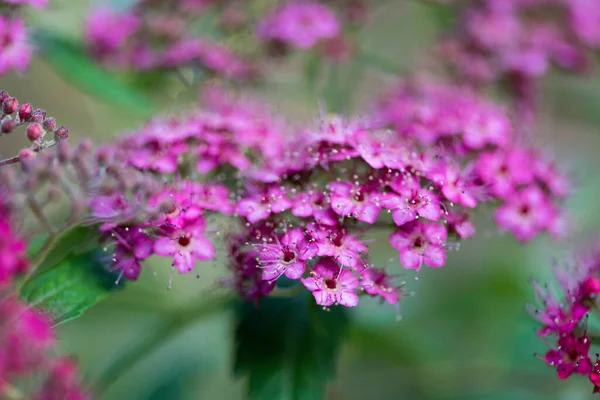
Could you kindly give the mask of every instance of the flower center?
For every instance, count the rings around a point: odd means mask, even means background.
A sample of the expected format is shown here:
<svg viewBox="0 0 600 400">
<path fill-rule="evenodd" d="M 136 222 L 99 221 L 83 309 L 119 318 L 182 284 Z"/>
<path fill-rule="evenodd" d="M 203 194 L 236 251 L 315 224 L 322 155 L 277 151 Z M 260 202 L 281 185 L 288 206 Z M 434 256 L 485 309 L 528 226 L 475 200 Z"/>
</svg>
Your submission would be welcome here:
<svg viewBox="0 0 600 400">
<path fill-rule="evenodd" d="M 427 243 L 421 235 L 414 240 L 413 246 L 415 251 L 421 251 L 425 248 Z"/>
<path fill-rule="evenodd" d="M 283 254 L 282 261 L 285 263 L 290 263 L 296 260 L 296 253 L 289 250 L 285 250 Z"/>
<path fill-rule="evenodd" d="M 527 204 L 523 204 L 520 209 L 520 213 L 525 216 L 529 214 L 531 210 L 530 206 Z"/>
<path fill-rule="evenodd" d="M 183 247 L 185 247 L 189 245 L 191 241 L 191 239 L 189 236 L 183 235 L 178 239 L 178 244 Z"/>
<path fill-rule="evenodd" d="M 331 290 L 333 290 L 337 288 L 337 283 L 335 279 L 331 278 L 332 279 L 326 279 L 324 282 L 327 288 Z"/>
</svg>

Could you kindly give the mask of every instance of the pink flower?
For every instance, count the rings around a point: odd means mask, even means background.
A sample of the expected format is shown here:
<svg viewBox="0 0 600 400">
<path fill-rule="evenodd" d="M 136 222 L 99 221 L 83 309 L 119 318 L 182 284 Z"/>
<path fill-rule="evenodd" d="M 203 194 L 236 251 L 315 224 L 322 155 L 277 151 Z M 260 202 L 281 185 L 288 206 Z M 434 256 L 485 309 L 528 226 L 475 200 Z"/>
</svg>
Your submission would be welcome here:
<svg viewBox="0 0 600 400">
<path fill-rule="evenodd" d="M 458 166 L 446 163 L 439 163 L 436 169 L 431 174 L 433 182 L 440 186 L 443 195 L 449 200 L 453 202 L 459 203 L 466 207 L 473 208 L 477 205 L 476 191 L 476 187 L 471 181 L 468 170 L 461 170 Z"/>
<path fill-rule="evenodd" d="M 419 181 L 413 178 L 407 178 L 401 176 L 391 181 L 390 186 L 399 194 L 389 193 L 385 193 L 380 196 L 380 203 L 382 207 L 393 210 L 392 216 L 396 225 L 400 226 L 421 217 L 434 221 L 438 220 L 442 216 L 441 205 L 437 196 L 429 190 L 420 187 Z"/>
<path fill-rule="evenodd" d="M 330 207 L 329 201 L 327 202 L 324 194 L 319 191 L 312 190 L 300 193 L 292 199 L 292 207 L 291 211 L 292 215 L 299 217 L 314 217 L 315 221 L 320 224 L 332 226 L 337 224 L 338 218 Z"/>
<path fill-rule="evenodd" d="M 116 246 L 113 258 L 114 262 L 111 270 L 119 270 L 120 274 L 117 283 L 123 276 L 130 280 L 136 280 L 140 274 L 141 268 L 141 262 L 152 255 L 153 251 L 154 241 L 146 234 L 141 226 L 127 226 L 129 227 L 115 229 L 111 234 L 116 242 Z"/>
<path fill-rule="evenodd" d="M 259 257 L 260 263 L 263 268 L 262 279 L 267 280 L 275 280 L 285 273 L 286 277 L 293 279 L 297 279 L 303 276 L 306 266 L 306 262 L 316 255 L 317 251 L 317 246 L 306 238 L 304 232 L 300 229 L 294 229 L 285 233 L 279 240 L 275 238 L 275 243 L 267 243 L 260 245 Z"/>
<path fill-rule="evenodd" d="M 140 21 L 139 17 L 131 13 L 118 12 L 103 6 L 95 9 L 90 15 L 86 23 L 86 38 L 95 54 L 101 58 L 123 47 L 130 38 L 140 28 Z"/>
<path fill-rule="evenodd" d="M 535 163 L 532 163 L 533 156 L 527 152 L 518 150 L 504 151 L 499 150 L 492 152 L 485 152 L 480 155 L 476 165 L 476 170 L 480 178 L 485 182 L 491 185 L 492 192 L 497 195 L 503 198 L 507 198 L 511 196 L 516 187 L 520 185 L 530 183 L 534 177 L 534 169 Z"/>
<path fill-rule="evenodd" d="M 210 260 L 214 258 L 215 254 L 215 250 L 214 246 L 207 238 L 203 236 L 204 230 L 203 224 L 196 224 L 196 226 L 190 226 L 177 230 L 170 235 L 157 238 L 154 244 L 154 252 L 159 255 L 173 257 L 173 265 L 177 268 L 180 273 L 188 273 L 194 268 L 195 260 Z"/>
<path fill-rule="evenodd" d="M 313 1 L 292 1 L 277 8 L 270 14 L 265 17 L 259 24 L 258 35 L 264 39 L 273 40 L 288 44 L 304 50 L 311 48 L 320 40 L 334 37 L 338 35 L 340 31 L 340 24 L 336 16 L 326 5 Z"/>
<path fill-rule="evenodd" d="M 270 186 L 261 194 L 254 194 L 239 201 L 236 210 L 237 213 L 246 217 L 249 222 L 254 223 L 268 217 L 273 213 L 280 213 L 291 208 L 292 203 L 288 198 L 286 192 L 282 188 L 275 186 Z"/>
<path fill-rule="evenodd" d="M 397 304 L 400 299 L 400 292 L 398 287 L 394 286 L 390 283 L 391 278 L 383 269 L 369 268 L 362 272 L 361 287 L 368 293 L 374 296 L 379 296 L 390 304 Z"/>
<path fill-rule="evenodd" d="M 572 334 L 563 333 L 558 339 L 557 348 L 549 350 L 546 354 L 544 358 L 547 364 L 557 369 L 559 379 L 565 379 L 575 372 L 582 374 L 589 374 L 593 371 L 593 366 L 588 354 L 590 349 L 591 341 L 585 334 L 581 337 L 577 337 Z"/>
<path fill-rule="evenodd" d="M 375 222 L 379 214 L 380 208 L 375 200 L 375 196 L 367 191 L 365 187 L 354 185 L 348 182 L 333 182 L 329 184 L 331 203 L 331 207 L 335 213 L 344 216 L 352 216 L 359 220 L 371 224 Z"/>
<path fill-rule="evenodd" d="M 495 219 L 500 227 L 511 231 L 519 241 L 527 241 L 533 239 L 538 232 L 552 225 L 553 221 L 558 218 L 558 214 L 546 195 L 537 186 L 530 186 L 518 192 L 497 209 L 495 215 Z"/>
<path fill-rule="evenodd" d="M 17 238 L 11 226 L 8 211 L 4 205 L 0 203 L 0 289 L 11 283 L 14 278 L 25 271 L 29 265 L 29 263 L 25 256 L 26 246 L 24 242 Z"/>
<path fill-rule="evenodd" d="M 426 223 L 417 220 L 405 224 L 395 230 L 390 237 L 390 244 L 400 252 L 400 261 L 405 268 L 412 269 L 420 269 L 423 263 L 431 267 L 440 267 L 444 265 L 446 261 L 446 254 L 443 246 L 447 237 L 447 233 L 446 228 L 442 225 L 434 223 Z"/>
<path fill-rule="evenodd" d="M 322 256 L 328 256 L 333 258 L 343 266 L 351 268 L 357 268 L 361 262 L 360 253 L 367 251 L 368 247 L 364 243 L 354 236 L 336 228 L 319 228 L 315 229 L 309 228 L 307 232 L 314 238 L 315 242 L 318 246 L 318 250 L 317 255 Z"/>
<path fill-rule="evenodd" d="M 359 286 L 359 279 L 349 271 L 344 269 L 340 266 L 331 258 L 323 258 L 317 262 L 314 269 L 308 278 L 302 278 L 301 280 L 305 287 L 312 292 L 317 304 L 324 306 L 331 306 L 335 304 L 340 304 L 348 307 L 352 307 L 358 305 L 358 296 L 356 292 Z"/>
<path fill-rule="evenodd" d="M 0 15 L 0 36 L 3 40 L 0 44 L 0 75 L 4 74 L 10 70 L 23 71 L 28 67 L 31 58 L 32 46 L 29 44 L 26 27 L 24 21 L 19 18 L 11 18 L 4 15 Z"/>
</svg>

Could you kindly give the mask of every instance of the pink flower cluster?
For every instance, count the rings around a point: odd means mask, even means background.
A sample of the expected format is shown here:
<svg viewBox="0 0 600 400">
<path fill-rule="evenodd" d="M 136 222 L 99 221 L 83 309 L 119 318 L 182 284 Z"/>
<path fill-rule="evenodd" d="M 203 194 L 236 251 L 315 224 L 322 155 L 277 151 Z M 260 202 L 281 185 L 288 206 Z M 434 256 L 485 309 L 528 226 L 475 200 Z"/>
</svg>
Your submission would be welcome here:
<svg viewBox="0 0 600 400">
<path fill-rule="evenodd" d="M 167 9 L 151 2 L 138 0 L 130 11 L 119 12 L 103 6 L 94 10 L 88 18 L 86 29 L 86 39 L 94 56 L 105 63 L 122 67 L 131 67 L 141 70 L 160 68 L 171 68 L 183 66 L 200 66 L 213 73 L 235 79 L 249 78 L 253 73 L 251 65 L 226 45 L 217 43 L 213 40 L 193 34 L 192 21 L 196 21 L 202 14 L 204 7 L 191 7 L 192 1 L 175 1 L 170 3 Z"/>
<path fill-rule="evenodd" d="M 563 198 L 568 194 L 568 181 L 551 160 L 543 158 L 536 150 L 520 144 L 509 119 L 500 107 L 462 88 L 433 81 L 409 81 L 402 84 L 381 102 L 377 111 L 380 124 L 394 130 L 399 137 L 414 140 L 421 149 L 435 149 L 433 162 L 425 159 L 426 177 L 437 187 L 450 206 L 459 205 L 465 208 L 472 208 L 482 201 L 492 201 L 497 207 L 494 215 L 496 223 L 503 229 L 510 231 L 521 241 L 532 240 L 540 231 L 548 231 L 557 235 L 563 233 L 565 219 L 556 200 Z"/>
<path fill-rule="evenodd" d="M 29 398 L 42 400 L 59 399 L 79 400 L 87 398 L 78 381 L 75 364 L 70 359 L 54 357 L 50 352 L 55 346 L 55 337 L 49 320 L 42 314 L 9 295 L 12 280 L 26 270 L 29 264 L 25 256 L 25 243 L 16 237 L 10 223 L 8 208 L 2 203 L 0 207 L 0 395 L 12 393 L 18 389 L 16 385 L 24 379 L 31 379 L 34 374 L 40 375 L 43 381 Z"/>
<path fill-rule="evenodd" d="M 341 23 L 331 9 L 322 3 L 315 1 L 293 1 L 279 6 L 274 9 L 260 21 L 258 29 L 258 35 L 262 38 L 269 41 L 275 41 L 284 45 L 290 45 L 299 49 L 305 50 L 313 47 L 320 41 L 326 39 L 331 39 L 339 35 L 341 30 Z"/>
<path fill-rule="evenodd" d="M 553 63 L 566 70 L 579 72 L 584 71 L 590 66 L 593 56 L 591 51 L 599 49 L 600 43 L 600 8 L 595 0 L 472 0 L 466 6 L 455 35 L 442 42 L 442 52 L 454 65 L 457 71 L 471 81 L 475 80 L 484 83 L 508 81 L 517 97 L 525 101 L 530 102 L 535 99 L 535 80 L 545 74 Z"/>
<path fill-rule="evenodd" d="M 574 373 L 588 375 L 590 380 L 593 384 L 595 393 L 600 391 L 600 363 L 598 359 L 592 360 L 590 354 L 591 339 L 587 332 L 587 314 L 598 306 L 600 290 L 600 253 L 597 249 L 586 256 L 578 258 L 570 268 L 555 268 L 555 275 L 559 284 L 558 291 L 558 296 L 547 286 L 542 286 L 537 282 L 533 282 L 538 307 L 531 306 L 528 311 L 544 326 L 537 332 L 547 344 L 550 338 L 556 338 L 554 343 L 542 359 L 550 366 L 556 369 L 559 379 L 566 379 Z"/>
</svg>

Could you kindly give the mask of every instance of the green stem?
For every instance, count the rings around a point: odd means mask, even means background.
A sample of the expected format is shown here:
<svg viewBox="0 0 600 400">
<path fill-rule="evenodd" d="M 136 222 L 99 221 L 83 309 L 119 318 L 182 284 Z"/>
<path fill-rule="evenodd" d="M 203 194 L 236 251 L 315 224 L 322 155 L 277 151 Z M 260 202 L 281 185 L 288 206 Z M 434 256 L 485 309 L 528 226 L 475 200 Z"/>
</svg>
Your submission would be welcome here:
<svg viewBox="0 0 600 400">
<path fill-rule="evenodd" d="M 154 329 L 152 333 L 143 340 L 136 343 L 119 357 L 101 374 L 96 383 L 96 395 L 99 397 L 121 377 L 158 347 L 175 336 L 186 327 L 202 318 L 211 315 L 233 303 L 233 296 L 222 296 L 221 298 L 204 301 L 199 305 L 195 304 L 173 313 L 166 318 L 159 327 Z"/>
</svg>

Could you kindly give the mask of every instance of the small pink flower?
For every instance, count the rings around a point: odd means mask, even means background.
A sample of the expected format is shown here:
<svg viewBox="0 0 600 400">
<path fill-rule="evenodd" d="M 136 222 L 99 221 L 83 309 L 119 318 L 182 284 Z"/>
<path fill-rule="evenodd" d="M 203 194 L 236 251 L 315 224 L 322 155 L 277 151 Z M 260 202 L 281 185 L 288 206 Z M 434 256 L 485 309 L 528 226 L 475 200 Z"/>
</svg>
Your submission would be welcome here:
<svg viewBox="0 0 600 400">
<path fill-rule="evenodd" d="M 493 152 L 486 152 L 481 154 L 478 159 L 476 165 L 476 170 L 480 178 L 485 182 L 491 185 L 491 190 L 494 194 L 503 198 L 507 198 L 511 196 L 516 187 L 520 185 L 530 183 L 534 177 L 534 169 L 535 163 L 532 163 L 533 156 L 526 151 L 514 150 L 506 151 L 498 150 Z"/>
<path fill-rule="evenodd" d="M 139 28 L 141 23 L 139 17 L 131 13 L 118 12 L 103 6 L 94 10 L 87 21 L 86 30 L 86 38 L 95 54 L 101 58 L 123 47 L 130 38 Z"/>
<path fill-rule="evenodd" d="M 317 255 L 322 256 L 328 256 L 333 258 L 343 266 L 351 268 L 357 268 L 361 262 L 360 253 L 367 251 L 368 247 L 364 243 L 354 236 L 340 230 L 333 228 L 322 228 L 313 230 L 309 227 L 308 233 L 314 238 L 315 242 L 318 246 L 318 251 Z"/>
<path fill-rule="evenodd" d="M 431 172 L 432 180 L 441 188 L 442 194 L 449 200 L 461 204 L 466 207 L 473 208 L 477 205 L 476 187 L 471 181 L 468 170 L 470 169 L 462 170 L 458 166 L 446 163 L 439 163 L 436 169 Z"/>
<path fill-rule="evenodd" d="M 557 212 L 545 194 L 537 186 L 530 186 L 518 192 L 497 209 L 495 215 L 495 219 L 500 227 L 512 232 L 519 241 L 527 241 L 533 239 L 538 232 L 552 225 L 553 222 L 558 216 Z"/>
<path fill-rule="evenodd" d="M 177 230 L 170 235 L 157 238 L 154 244 L 154 252 L 159 255 L 173 257 L 173 265 L 177 268 L 180 273 L 188 273 L 194 268 L 195 260 L 210 260 L 214 258 L 215 254 L 215 250 L 214 246 L 207 238 L 203 236 L 204 231 L 203 226 L 189 226 L 182 229 Z"/>
<path fill-rule="evenodd" d="M 589 357 L 589 352 L 591 341 L 585 334 L 581 337 L 577 337 L 572 334 L 561 334 L 558 340 L 557 348 L 549 350 L 546 354 L 544 358 L 547 364 L 557 369 L 557 374 L 560 379 L 565 379 L 575 372 L 586 375 L 591 373 L 593 369 L 593 365 Z"/>
<path fill-rule="evenodd" d="M 418 180 L 401 176 L 390 183 L 390 186 L 399 194 L 389 193 L 385 193 L 381 195 L 379 201 L 382 207 L 393 210 L 392 216 L 395 223 L 399 226 L 412 221 L 420 217 L 434 221 L 439 220 L 442 214 L 441 205 L 437 196 L 429 190 L 420 187 Z"/>
<path fill-rule="evenodd" d="M 306 266 L 306 262 L 316 255 L 317 251 L 317 246 L 306 238 L 304 232 L 300 229 L 293 229 L 284 234 L 281 238 L 274 243 L 264 244 L 260 245 L 259 257 L 259 261 L 263 269 L 262 279 L 267 280 L 273 280 L 278 278 L 285 273 L 286 277 L 293 279 L 297 279 L 303 276 Z"/>
<path fill-rule="evenodd" d="M 300 279 L 305 287 L 312 292 L 317 304 L 324 306 L 331 306 L 335 304 L 340 304 L 349 307 L 357 306 L 359 300 L 356 291 L 359 287 L 359 279 L 349 271 L 344 269 L 340 266 L 331 258 L 322 258 L 316 264 L 314 270 L 310 272 L 310 277 Z"/>
<path fill-rule="evenodd" d="M 390 244 L 400 252 L 400 261 L 405 268 L 412 269 L 420 269 L 423 264 L 433 267 L 442 267 L 446 261 L 446 254 L 443 246 L 447 237 L 447 232 L 445 226 L 435 223 L 426 223 L 417 220 L 405 224 L 395 230 L 390 237 Z"/>
<path fill-rule="evenodd" d="M 348 182 L 333 182 L 329 184 L 331 207 L 336 214 L 343 216 L 352 216 L 359 220 L 371 224 L 375 222 L 379 214 L 380 208 L 375 200 L 375 196 L 367 191 L 364 187 L 358 186 Z"/>
<path fill-rule="evenodd" d="M 0 75 L 4 74 L 10 70 L 23 71 L 28 67 L 31 58 L 32 46 L 29 44 L 26 27 L 24 21 L 19 18 L 11 18 L 4 15 L 0 15 L 0 36 L 2 40 L 0 44 Z"/>
<path fill-rule="evenodd" d="M 268 217 L 273 213 L 280 213 L 292 207 L 292 202 L 288 198 L 285 190 L 277 186 L 271 186 L 262 193 L 257 194 L 244 198 L 238 202 L 236 212 L 241 215 L 246 217 L 249 222 L 254 223 Z"/>
<path fill-rule="evenodd" d="M 383 269 L 369 268 L 362 272 L 361 287 L 368 293 L 374 296 L 379 296 L 390 304 L 397 304 L 400 299 L 400 293 L 399 288 L 390 283 L 391 278 Z"/>
<path fill-rule="evenodd" d="M 329 202 L 326 201 L 326 196 L 321 192 L 312 190 L 307 192 L 301 192 L 292 199 L 292 207 L 291 211 L 292 215 L 299 217 L 314 217 L 315 221 L 321 224 L 331 226 L 336 225 L 338 221 L 338 218 L 331 208 Z"/>
<path fill-rule="evenodd" d="M 259 36 L 265 39 L 278 41 L 305 50 L 311 48 L 320 40 L 334 37 L 338 35 L 340 31 L 340 23 L 335 15 L 326 5 L 313 1 L 292 1 L 277 8 L 260 22 L 258 30 Z"/>
</svg>

